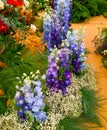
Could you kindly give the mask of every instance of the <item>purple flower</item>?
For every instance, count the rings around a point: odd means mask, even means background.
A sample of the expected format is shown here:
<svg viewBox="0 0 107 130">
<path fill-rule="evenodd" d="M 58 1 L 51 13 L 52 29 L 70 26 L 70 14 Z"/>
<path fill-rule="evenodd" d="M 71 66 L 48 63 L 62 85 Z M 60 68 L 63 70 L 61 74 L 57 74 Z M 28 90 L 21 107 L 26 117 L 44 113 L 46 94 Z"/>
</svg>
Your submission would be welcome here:
<svg viewBox="0 0 107 130">
<path fill-rule="evenodd" d="M 22 106 L 24 103 L 24 99 L 21 97 L 17 99 L 17 104 L 15 105 L 19 106 Z"/>
<path fill-rule="evenodd" d="M 23 104 L 22 108 L 25 112 L 26 111 L 30 110 L 30 108 L 28 104 Z"/>
<path fill-rule="evenodd" d="M 19 109 L 17 113 L 19 114 L 17 115 L 23 116 L 24 115 L 24 111 L 20 109 L 20 111 Z"/>
<path fill-rule="evenodd" d="M 31 86 L 29 85 L 24 85 L 23 89 L 23 93 L 27 93 L 27 92 L 31 91 Z"/>
<path fill-rule="evenodd" d="M 60 89 L 64 95 L 65 91 L 66 93 L 66 87 L 67 87 L 71 84 L 70 79 L 71 81 L 71 73 L 69 69 L 70 59 L 70 53 L 69 49 L 63 48 L 55 52 L 54 56 L 51 57 L 51 53 L 50 55 L 48 61 L 49 59 L 49 63 L 48 68 L 46 72 L 47 79 L 46 84 L 48 88 L 49 86 L 50 91 L 58 92 Z M 54 59 L 59 59 L 58 61 L 54 61 L 56 60 Z M 54 60 L 52 60 L 53 58 Z M 68 79 L 68 83 L 67 81 Z"/>
<path fill-rule="evenodd" d="M 42 82 L 41 84 L 41 81 L 37 81 L 36 80 L 35 85 L 40 86 L 41 86 Z"/>
<path fill-rule="evenodd" d="M 33 106 L 32 104 L 32 111 L 35 112 L 39 112 L 41 107 L 39 107 L 34 104 Z"/>
<path fill-rule="evenodd" d="M 72 77 L 70 72 L 67 70 L 63 73 L 63 75 L 66 79 L 70 79 Z"/>
<path fill-rule="evenodd" d="M 20 92 L 18 91 L 15 96 L 16 100 L 17 101 L 16 106 L 18 106 L 18 115 L 21 122 L 22 122 L 28 119 L 30 115 L 31 116 L 35 118 L 37 119 L 35 120 L 39 119 L 38 116 L 37 112 L 38 113 L 42 112 L 40 111 L 44 109 L 45 105 L 43 98 L 42 91 L 42 87 L 41 89 L 42 84 L 41 80 L 37 80 L 40 79 L 40 74 L 39 76 L 36 72 L 35 74 L 36 75 L 32 77 L 32 75 L 28 76 L 26 74 L 26 77 L 24 78 L 22 84 L 23 82 L 23 85 L 20 90 Z M 28 85 L 25 85 L 25 80 L 26 78 L 26 82 L 28 78 L 30 80 L 28 81 L 32 84 Z M 44 74 L 41 78 L 43 79 L 45 75 Z M 42 117 L 41 119 L 43 120 Z M 36 77 L 38 78 L 35 78 Z"/>
<path fill-rule="evenodd" d="M 42 98 L 38 96 L 37 95 L 34 99 L 34 104 L 32 105 L 35 105 L 39 107 L 44 106 L 45 105 Z"/>
<path fill-rule="evenodd" d="M 42 95 L 42 91 L 41 87 L 37 86 L 35 87 L 34 88 L 34 93 L 41 97 Z"/>
<path fill-rule="evenodd" d="M 46 113 L 44 111 L 40 111 L 38 114 L 37 120 L 39 120 L 44 121 L 46 118 Z"/>
</svg>

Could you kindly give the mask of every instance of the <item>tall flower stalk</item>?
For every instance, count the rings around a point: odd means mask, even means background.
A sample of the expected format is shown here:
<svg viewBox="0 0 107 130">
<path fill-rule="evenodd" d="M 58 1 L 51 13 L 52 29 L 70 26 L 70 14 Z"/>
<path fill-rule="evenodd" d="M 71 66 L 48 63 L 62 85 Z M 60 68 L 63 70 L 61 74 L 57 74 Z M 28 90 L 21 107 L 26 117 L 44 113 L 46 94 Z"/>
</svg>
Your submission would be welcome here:
<svg viewBox="0 0 107 130">
<path fill-rule="evenodd" d="M 86 66 L 85 62 L 86 58 L 85 53 L 85 47 L 83 43 L 84 33 L 84 31 L 85 33 L 84 28 L 79 29 L 81 30 L 74 30 L 71 32 L 72 31 L 68 31 L 67 35 L 67 39 L 63 41 L 64 45 L 63 47 L 66 47 L 70 49 L 72 53 L 72 58 L 71 63 L 73 67 L 73 73 L 78 74 L 82 72 L 82 71 Z"/>
<path fill-rule="evenodd" d="M 49 35 L 51 27 L 51 19 L 50 12 L 45 12 L 44 16 L 43 25 L 44 35 L 43 39 L 46 44 L 48 44 L 49 39 Z"/>
<path fill-rule="evenodd" d="M 71 3 L 70 2 L 72 1 L 68 0 L 58 0 L 57 3 L 56 9 L 57 15 L 58 18 L 60 23 L 61 29 L 61 33 L 60 37 L 61 35 L 61 40 L 64 40 L 66 37 L 67 31 L 68 33 L 69 26 L 70 12 L 70 7 Z"/>
<path fill-rule="evenodd" d="M 20 78 L 19 79 L 20 86 L 18 86 L 16 87 L 18 91 L 16 93 L 15 97 L 16 101 L 16 105 L 18 109 L 18 115 L 21 122 L 22 122 L 31 118 L 32 119 L 38 121 L 44 121 L 46 118 L 46 112 L 45 114 L 44 109 L 45 105 L 42 93 L 42 87 L 41 89 L 42 83 L 40 79 L 40 75 L 37 70 L 36 74 L 32 72 L 31 72 L 29 76 L 28 76 L 25 74 L 23 74 L 22 78 L 22 82 Z M 45 75 L 44 74 L 41 78 L 44 80 L 45 79 Z"/>
<path fill-rule="evenodd" d="M 66 39 L 66 37 L 69 27 L 70 11 L 70 4 L 71 6 L 70 0 L 67 1 L 63 0 L 65 1 L 61 0 L 56 0 L 55 2 L 54 0 L 55 8 L 55 9 L 50 11 L 49 15 L 48 13 L 46 17 L 44 17 L 43 27 L 44 31 L 44 42 L 48 44 L 48 48 L 49 50 L 55 46 L 58 48 L 62 47 L 61 46 L 62 40 Z M 46 19 L 49 18 L 48 20 Z"/>
<path fill-rule="evenodd" d="M 59 50 L 56 47 L 49 56 L 48 59 L 49 64 L 48 67 L 46 74 L 47 78 L 46 84 L 49 88 L 51 91 L 58 92 L 59 90 L 62 91 L 63 95 L 64 94 L 66 93 L 66 89 L 71 83 L 71 74 L 69 64 L 70 53 L 69 49 L 63 48 Z"/>
</svg>

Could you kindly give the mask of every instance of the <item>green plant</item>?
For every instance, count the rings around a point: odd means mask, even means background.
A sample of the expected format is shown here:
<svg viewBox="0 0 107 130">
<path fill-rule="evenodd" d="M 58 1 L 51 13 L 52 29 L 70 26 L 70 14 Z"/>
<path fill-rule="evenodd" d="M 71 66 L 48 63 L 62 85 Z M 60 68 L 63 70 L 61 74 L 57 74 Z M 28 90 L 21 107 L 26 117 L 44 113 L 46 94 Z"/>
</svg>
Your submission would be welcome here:
<svg viewBox="0 0 107 130">
<path fill-rule="evenodd" d="M 81 116 L 77 118 L 72 118 L 68 116 L 69 117 L 66 117 L 60 121 L 56 130 L 91 130 L 89 129 L 94 130 L 98 128 L 98 126 L 96 125 L 88 124 L 88 125 L 84 123 L 87 123 L 86 118 L 85 118 L 82 116 Z"/>
<path fill-rule="evenodd" d="M 82 97 L 83 111 L 83 115 L 88 121 L 96 124 L 100 126 L 101 126 L 101 125 L 98 115 L 96 114 L 96 110 L 100 107 L 101 107 L 99 103 L 99 100 L 100 102 L 101 98 L 97 97 L 95 91 L 91 90 L 86 89 L 88 88 L 83 88 L 81 89 Z"/>
<path fill-rule="evenodd" d="M 88 8 L 83 5 L 78 1 L 74 0 L 73 3 L 72 16 L 72 22 L 76 23 L 84 21 L 85 19 L 90 17 L 90 13 L 88 9 L 86 9 Z"/>
<path fill-rule="evenodd" d="M 37 17 L 33 22 L 33 23 L 37 28 L 38 33 L 39 32 L 43 32 L 43 18 L 41 17 Z"/>
<path fill-rule="evenodd" d="M 72 15 L 72 22 L 73 22 L 75 23 L 84 21 L 85 19 L 91 17 L 91 16 L 95 16 L 103 14 L 107 11 L 107 1 L 105 0 L 87 0 L 81 1 L 83 0 L 79 1 L 81 0 L 73 0 Z"/>
</svg>

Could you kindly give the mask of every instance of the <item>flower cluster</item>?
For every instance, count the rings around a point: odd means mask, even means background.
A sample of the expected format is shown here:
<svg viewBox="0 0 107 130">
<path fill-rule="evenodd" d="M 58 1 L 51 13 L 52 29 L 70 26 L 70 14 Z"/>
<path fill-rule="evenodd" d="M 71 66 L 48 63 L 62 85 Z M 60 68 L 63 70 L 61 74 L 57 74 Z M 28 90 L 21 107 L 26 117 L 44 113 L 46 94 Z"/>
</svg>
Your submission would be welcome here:
<svg viewBox="0 0 107 130">
<path fill-rule="evenodd" d="M 78 30 L 68 31 L 67 35 L 67 39 L 63 41 L 64 45 L 64 47 L 66 47 L 70 49 L 72 53 L 72 58 L 71 63 L 73 67 L 73 72 L 76 74 L 80 73 L 85 67 L 87 65 L 83 62 L 86 60 L 85 51 L 85 47 L 83 43 L 84 31 L 83 27 L 82 29 Z"/>
<path fill-rule="evenodd" d="M 47 12 L 44 18 L 43 26 L 44 32 L 44 42 L 48 44 L 48 47 L 47 45 L 49 52 L 52 47 L 53 49 L 55 45 L 58 49 L 60 47 L 61 41 L 61 28 L 59 20 L 57 17 L 57 12 L 55 10 L 51 10 L 48 14 Z"/>
<path fill-rule="evenodd" d="M 44 111 L 45 104 L 43 98 L 41 84 L 42 86 L 42 82 L 39 80 L 40 76 L 40 75 L 37 71 L 35 75 L 32 71 L 30 74 L 30 76 L 28 76 L 25 74 L 23 74 L 22 80 L 24 81 L 20 83 L 23 85 L 21 87 L 17 86 L 18 91 L 16 93 L 15 98 L 17 102 L 16 105 L 19 108 L 18 113 L 19 117 L 21 121 L 27 120 L 27 118 L 31 117 L 37 121 L 44 121 L 46 118 L 46 113 Z M 45 79 L 45 75 L 44 75 L 40 78 Z"/>
<path fill-rule="evenodd" d="M 71 3 L 70 2 L 72 1 L 68 0 L 67 2 L 64 0 L 65 1 L 61 0 L 57 0 L 53 3 L 55 4 L 55 8 L 54 10 L 50 10 L 50 12 L 45 14 L 47 15 L 44 16 L 43 28 L 44 30 L 44 42 L 48 44 L 48 48 L 50 51 L 50 48 L 54 48 L 55 45 L 58 49 L 59 48 L 61 47 L 62 39 L 63 41 L 66 37 L 67 31 L 68 33 L 69 25 L 70 13 L 71 9 L 70 7 Z"/>
<path fill-rule="evenodd" d="M 15 6 L 22 6 L 23 5 L 23 1 L 21 0 L 6 0 L 7 4 Z"/>
<path fill-rule="evenodd" d="M 58 0 L 56 10 L 57 12 L 57 16 L 59 20 L 61 28 L 61 40 L 64 40 L 66 37 L 67 31 L 68 33 L 69 25 L 70 13 L 71 7 L 70 9 L 71 1 L 72 0 Z"/>
<path fill-rule="evenodd" d="M 47 81 L 46 84 L 50 89 L 52 91 L 58 92 L 60 89 L 64 95 L 66 93 L 66 89 L 71 83 L 71 76 L 69 64 L 70 62 L 69 63 L 70 58 L 69 60 L 70 53 L 69 49 L 63 48 L 59 50 L 56 47 L 52 52 L 48 58 L 48 62 L 49 62 L 48 68 L 46 73 L 47 77 Z"/>
<path fill-rule="evenodd" d="M 43 26 L 44 34 L 44 39 L 43 37 L 44 42 L 48 44 L 49 38 L 49 34 L 51 26 L 51 21 L 50 12 L 46 12 L 45 11 L 44 16 L 43 20 L 44 18 L 43 22 Z"/>
<path fill-rule="evenodd" d="M 54 0 L 54 8 L 56 11 L 57 7 L 58 0 Z"/>
<path fill-rule="evenodd" d="M 8 29 L 8 25 L 6 24 L 0 19 L 0 33 L 6 33 Z"/>
<path fill-rule="evenodd" d="M 43 124 L 41 124 L 41 130 L 56 130 L 57 128 L 57 126 L 60 120 L 62 120 L 64 117 L 69 116 L 72 118 L 76 118 L 80 116 L 83 111 L 84 111 L 83 108 L 81 100 L 82 96 L 80 90 L 82 87 L 86 87 L 86 89 L 95 90 L 96 90 L 96 83 L 92 66 L 88 65 L 87 65 L 85 69 L 85 74 L 83 76 L 79 77 L 74 74 L 72 74 L 72 83 L 69 88 L 68 86 L 67 89 L 67 93 L 64 95 L 63 96 L 61 92 L 56 93 L 52 93 L 48 91 L 46 93 L 45 98 L 48 103 L 50 109 L 49 109 L 47 118 Z"/>
<path fill-rule="evenodd" d="M 59 19 L 57 17 L 57 12 L 53 10 L 52 12 L 51 10 L 51 16 L 50 14 L 51 20 L 51 26 L 49 34 L 48 48 L 49 49 L 54 48 L 54 46 L 57 46 L 55 47 L 60 48 L 61 42 L 62 42 L 61 37 L 61 27 Z"/>
<path fill-rule="evenodd" d="M 30 130 L 31 126 L 32 126 L 32 122 L 28 122 L 28 121 L 21 123 L 19 122 L 17 117 L 17 113 L 12 107 L 11 111 L 6 113 L 2 115 L 0 115 L 0 129 L 3 130 L 9 129 L 10 130 Z"/>
</svg>

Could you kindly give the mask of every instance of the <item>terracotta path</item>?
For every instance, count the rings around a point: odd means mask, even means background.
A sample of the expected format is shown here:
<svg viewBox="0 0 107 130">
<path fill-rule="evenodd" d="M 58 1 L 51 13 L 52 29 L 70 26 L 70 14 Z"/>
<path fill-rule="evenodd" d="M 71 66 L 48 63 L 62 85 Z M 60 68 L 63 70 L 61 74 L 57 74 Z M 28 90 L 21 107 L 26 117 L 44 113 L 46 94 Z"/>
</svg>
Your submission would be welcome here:
<svg viewBox="0 0 107 130">
<path fill-rule="evenodd" d="M 99 27 L 103 26 L 107 27 L 107 19 L 106 19 L 102 16 L 96 16 L 98 17 L 93 17 L 89 19 L 82 23 L 76 24 L 72 24 L 72 28 L 75 29 L 79 29 L 81 25 L 82 27 L 86 26 L 85 41 L 84 40 L 87 49 L 89 50 L 90 54 L 88 54 L 88 56 L 87 63 L 91 63 L 94 67 L 96 80 L 97 82 L 97 86 L 99 90 L 99 95 L 103 96 L 101 97 L 106 97 L 107 99 L 107 69 L 104 68 L 101 61 L 101 56 L 97 55 L 94 51 L 95 51 L 95 47 L 93 41 L 92 43 L 93 38 L 97 35 L 98 31 L 98 27 L 101 26 Z M 107 101 L 103 101 L 102 104 L 104 108 L 104 111 L 101 111 L 99 112 L 107 118 Z M 103 120 L 103 119 L 101 120 L 103 125 L 104 125 L 104 128 L 100 128 L 99 130 L 107 130 L 107 120 Z"/>
</svg>

